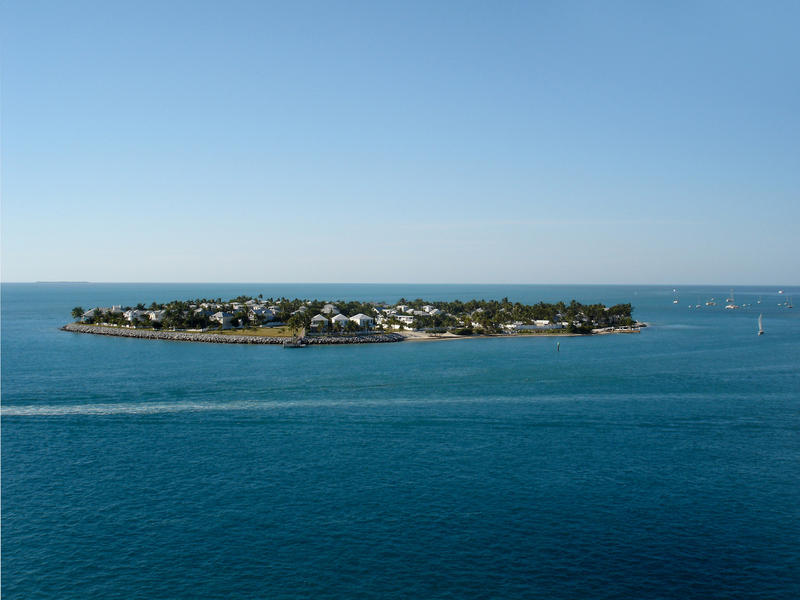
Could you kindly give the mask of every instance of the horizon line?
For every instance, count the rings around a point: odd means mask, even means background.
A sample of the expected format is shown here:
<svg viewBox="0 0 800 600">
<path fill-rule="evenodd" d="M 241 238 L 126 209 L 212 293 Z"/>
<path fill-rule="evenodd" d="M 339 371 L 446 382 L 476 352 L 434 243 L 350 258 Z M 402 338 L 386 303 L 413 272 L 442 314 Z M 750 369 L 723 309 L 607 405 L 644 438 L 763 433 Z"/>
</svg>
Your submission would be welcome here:
<svg viewBox="0 0 800 600">
<path fill-rule="evenodd" d="M 164 285 L 280 285 L 454 285 L 476 285 L 509 286 L 526 285 L 601 286 L 605 285 L 624 286 L 664 286 L 669 287 L 710 285 L 717 286 L 746 287 L 763 287 L 767 286 L 780 287 L 800 287 L 800 283 L 715 283 L 711 282 L 695 283 L 674 283 L 610 282 L 592 283 L 570 282 L 422 282 L 392 282 L 388 281 L 376 282 L 341 281 L 96 281 L 74 280 L 36 280 L 34 281 L 0 281 L 0 285 L 9 284 L 42 284 L 46 285 L 87 284 L 133 284 Z"/>
</svg>

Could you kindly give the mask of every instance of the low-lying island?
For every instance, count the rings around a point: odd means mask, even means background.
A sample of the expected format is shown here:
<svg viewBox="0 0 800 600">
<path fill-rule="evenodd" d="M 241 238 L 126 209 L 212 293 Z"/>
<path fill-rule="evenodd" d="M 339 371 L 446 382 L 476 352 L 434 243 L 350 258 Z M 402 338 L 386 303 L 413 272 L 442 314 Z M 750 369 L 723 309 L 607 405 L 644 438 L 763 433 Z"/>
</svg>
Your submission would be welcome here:
<svg viewBox="0 0 800 600">
<path fill-rule="evenodd" d="M 574 300 L 569 302 L 525 304 L 508 300 L 432 301 L 401 299 L 395 303 L 356 301 L 332 301 L 259 297 L 241 296 L 225 301 L 218 299 L 175 300 L 167 303 L 154 302 L 149 305 L 99 307 L 86 311 L 81 307 L 75 307 L 71 314 L 77 321 L 62 327 L 63 331 L 132 338 L 213 343 L 279 345 L 286 347 L 340 344 L 390 343 L 408 340 L 465 339 L 472 337 L 562 336 L 638 332 L 641 324 L 633 320 L 631 304 L 618 304 L 608 307 L 603 304 L 584 305 Z"/>
</svg>

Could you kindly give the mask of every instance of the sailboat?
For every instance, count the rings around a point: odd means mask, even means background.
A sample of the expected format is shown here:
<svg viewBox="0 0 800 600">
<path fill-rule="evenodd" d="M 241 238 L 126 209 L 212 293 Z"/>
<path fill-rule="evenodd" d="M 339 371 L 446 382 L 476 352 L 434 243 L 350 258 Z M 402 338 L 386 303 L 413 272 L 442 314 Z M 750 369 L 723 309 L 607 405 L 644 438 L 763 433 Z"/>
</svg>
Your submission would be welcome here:
<svg viewBox="0 0 800 600">
<path fill-rule="evenodd" d="M 762 322 L 762 314 L 759 314 L 758 323 L 758 335 L 760 336 L 764 334 L 764 332 Z"/>
<path fill-rule="evenodd" d="M 731 289 L 731 293 L 729 298 L 726 299 L 727 304 L 728 303 L 725 307 L 725 309 L 731 310 L 740 308 L 735 303 L 734 292 L 733 294 L 733 289 Z"/>
</svg>

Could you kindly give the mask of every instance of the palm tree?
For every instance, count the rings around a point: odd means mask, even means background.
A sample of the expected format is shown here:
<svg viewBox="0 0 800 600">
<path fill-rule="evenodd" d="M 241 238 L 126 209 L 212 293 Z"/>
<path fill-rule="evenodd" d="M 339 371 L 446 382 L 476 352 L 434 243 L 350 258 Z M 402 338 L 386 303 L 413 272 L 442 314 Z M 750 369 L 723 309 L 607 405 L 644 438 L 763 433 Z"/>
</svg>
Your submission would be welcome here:
<svg viewBox="0 0 800 600">
<path fill-rule="evenodd" d="M 81 318 L 85 312 L 83 308 L 79 306 L 77 306 L 72 309 L 71 313 L 73 318 L 77 320 Z"/>
</svg>

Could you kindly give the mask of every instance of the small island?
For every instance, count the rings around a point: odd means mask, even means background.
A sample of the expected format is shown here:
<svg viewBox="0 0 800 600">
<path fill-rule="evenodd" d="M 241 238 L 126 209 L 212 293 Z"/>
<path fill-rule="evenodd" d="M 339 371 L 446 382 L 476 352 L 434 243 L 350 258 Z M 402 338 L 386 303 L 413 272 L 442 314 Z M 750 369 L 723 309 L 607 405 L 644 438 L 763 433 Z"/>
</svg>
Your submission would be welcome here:
<svg viewBox="0 0 800 600">
<path fill-rule="evenodd" d="M 603 304 L 584 305 L 576 301 L 527 305 L 507 300 L 433 301 L 400 299 L 397 303 L 270 298 L 241 296 L 227 300 L 199 298 L 192 300 L 176 300 L 164 304 L 154 302 L 149 305 L 98 307 L 87 310 L 77 306 L 71 311 L 75 322 L 62 327 L 66 331 L 138 338 L 219 343 L 272 344 L 292 345 L 399 342 L 405 340 L 461 339 L 469 337 L 583 335 L 638 332 L 643 325 L 632 318 L 632 306 L 628 303 L 607 307 Z"/>
</svg>

